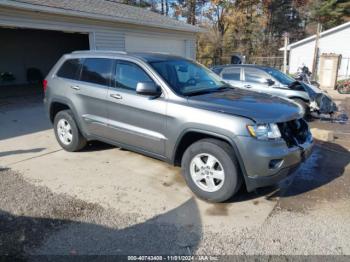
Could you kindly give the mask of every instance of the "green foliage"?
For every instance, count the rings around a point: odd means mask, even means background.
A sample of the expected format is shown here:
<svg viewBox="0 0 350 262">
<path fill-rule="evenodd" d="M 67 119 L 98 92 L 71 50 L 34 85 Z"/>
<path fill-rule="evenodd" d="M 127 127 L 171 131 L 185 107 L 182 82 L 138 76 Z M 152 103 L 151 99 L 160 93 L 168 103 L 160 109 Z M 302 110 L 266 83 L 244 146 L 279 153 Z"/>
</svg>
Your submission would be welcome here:
<svg viewBox="0 0 350 262">
<path fill-rule="evenodd" d="M 321 23 L 324 29 L 328 29 L 338 25 L 344 22 L 344 16 L 349 15 L 350 5 L 350 1 L 328 0 L 318 0 L 313 3 L 311 7 L 311 20 L 316 22 Z"/>
</svg>

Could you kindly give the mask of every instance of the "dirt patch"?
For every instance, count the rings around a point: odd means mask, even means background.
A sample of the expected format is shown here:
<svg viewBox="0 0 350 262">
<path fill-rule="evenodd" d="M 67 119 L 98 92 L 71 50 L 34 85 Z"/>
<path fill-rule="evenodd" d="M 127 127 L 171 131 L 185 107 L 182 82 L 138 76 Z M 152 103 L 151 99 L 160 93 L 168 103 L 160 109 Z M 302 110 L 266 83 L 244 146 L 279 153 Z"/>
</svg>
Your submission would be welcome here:
<svg viewBox="0 0 350 262">
<path fill-rule="evenodd" d="M 207 215 L 214 216 L 227 216 L 229 215 L 228 208 L 228 204 L 222 203 L 224 204 L 215 204 L 208 208 L 205 212 Z"/>
</svg>

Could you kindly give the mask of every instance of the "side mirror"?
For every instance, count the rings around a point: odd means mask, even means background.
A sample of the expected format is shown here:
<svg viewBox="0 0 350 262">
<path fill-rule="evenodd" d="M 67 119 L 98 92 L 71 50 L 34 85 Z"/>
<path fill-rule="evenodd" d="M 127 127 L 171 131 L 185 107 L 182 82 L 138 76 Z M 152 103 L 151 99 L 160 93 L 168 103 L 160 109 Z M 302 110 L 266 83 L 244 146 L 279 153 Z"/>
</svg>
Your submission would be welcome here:
<svg viewBox="0 0 350 262">
<path fill-rule="evenodd" d="M 267 85 L 269 86 L 273 86 L 275 83 L 276 82 L 271 79 L 267 79 L 266 82 Z"/>
<path fill-rule="evenodd" d="M 159 96 L 161 95 L 161 91 L 159 87 L 157 86 L 152 82 L 139 82 L 136 87 L 136 93 L 140 95 L 153 96 Z"/>
</svg>

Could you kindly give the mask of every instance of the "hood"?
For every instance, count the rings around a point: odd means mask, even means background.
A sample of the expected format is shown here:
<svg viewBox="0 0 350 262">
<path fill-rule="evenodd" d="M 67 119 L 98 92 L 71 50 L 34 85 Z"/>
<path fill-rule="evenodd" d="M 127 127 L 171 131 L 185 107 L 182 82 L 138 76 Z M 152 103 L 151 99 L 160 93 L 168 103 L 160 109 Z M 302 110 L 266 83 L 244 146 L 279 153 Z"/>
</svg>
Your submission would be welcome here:
<svg viewBox="0 0 350 262">
<path fill-rule="evenodd" d="M 241 116 L 251 119 L 257 123 L 275 123 L 284 122 L 303 117 L 302 116 L 302 110 L 298 105 L 286 99 L 261 93 L 235 88 L 235 89 L 216 92 L 194 96 L 189 97 L 188 101 L 191 105 L 199 108 Z"/>
</svg>

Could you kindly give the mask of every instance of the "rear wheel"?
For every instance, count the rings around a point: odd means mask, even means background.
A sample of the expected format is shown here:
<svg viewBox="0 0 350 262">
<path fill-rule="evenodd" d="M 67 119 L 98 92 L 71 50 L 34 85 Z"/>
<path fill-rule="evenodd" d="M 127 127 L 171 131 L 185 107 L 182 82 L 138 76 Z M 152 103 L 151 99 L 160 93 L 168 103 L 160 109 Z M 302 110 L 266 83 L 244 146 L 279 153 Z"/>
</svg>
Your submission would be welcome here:
<svg viewBox="0 0 350 262">
<path fill-rule="evenodd" d="M 193 192 L 200 198 L 213 202 L 222 202 L 233 196 L 239 189 L 241 185 L 241 178 L 239 172 L 238 164 L 232 147 L 226 143 L 222 141 L 214 139 L 203 139 L 191 145 L 184 154 L 182 160 L 182 166 L 183 174 L 188 185 Z"/>
<path fill-rule="evenodd" d="M 70 110 L 64 110 L 57 113 L 54 119 L 54 129 L 56 138 L 59 143 L 61 147 L 67 151 L 73 152 L 78 151 L 85 147 L 87 142 L 80 132 L 76 123 L 74 119 L 73 114 Z"/>
</svg>

